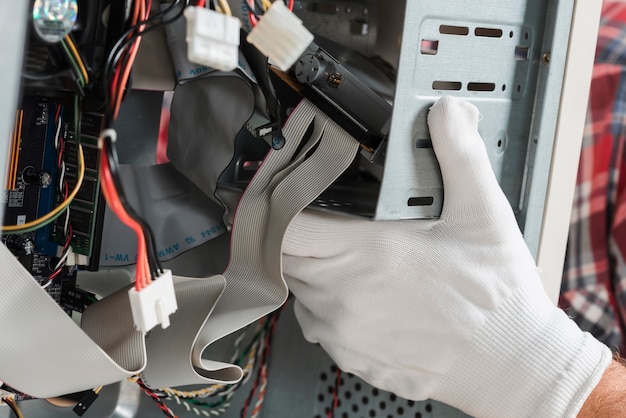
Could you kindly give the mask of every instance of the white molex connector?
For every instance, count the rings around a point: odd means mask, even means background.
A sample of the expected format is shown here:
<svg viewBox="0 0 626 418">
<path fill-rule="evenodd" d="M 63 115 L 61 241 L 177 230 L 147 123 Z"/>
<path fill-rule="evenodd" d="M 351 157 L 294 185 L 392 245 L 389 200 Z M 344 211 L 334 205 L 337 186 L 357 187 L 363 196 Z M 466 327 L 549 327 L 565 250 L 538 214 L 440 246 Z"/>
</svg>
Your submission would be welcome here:
<svg viewBox="0 0 626 418">
<path fill-rule="evenodd" d="M 177 311 L 177 304 L 171 271 L 165 269 L 164 272 L 155 280 L 138 292 L 134 287 L 129 290 L 129 295 L 134 323 L 137 329 L 143 332 L 147 332 L 159 324 L 165 329 L 170 326 L 169 316 Z"/>
<path fill-rule="evenodd" d="M 187 59 L 193 63 L 205 65 L 223 71 L 230 71 L 238 67 L 239 55 L 238 51 L 240 38 L 241 21 L 237 18 L 203 8 L 194 6 L 186 8 L 184 13 L 187 23 L 186 39 L 187 43 Z"/>
<path fill-rule="evenodd" d="M 74 253 L 70 246 L 68 250 L 68 254 L 65 263 L 68 266 L 76 266 L 74 265 L 84 266 L 89 264 L 89 258 L 85 255 Z M 57 256 L 61 256 L 63 251 L 62 252 L 62 247 L 58 247 Z"/>
<path fill-rule="evenodd" d="M 314 39 L 313 34 L 306 29 L 299 18 L 286 7 L 283 1 L 275 1 L 266 13 L 262 15 L 257 24 L 247 37 L 247 41 L 254 45 L 258 50 L 268 57 L 271 63 L 283 71 L 287 71 L 304 52 Z"/>
<path fill-rule="evenodd" d="M 0 389 L 0 406 L 6 405 L 4 401 L 5 398 L 14 399 L 15 399 L 15 394 L 4 390 Z"/>
</svg>

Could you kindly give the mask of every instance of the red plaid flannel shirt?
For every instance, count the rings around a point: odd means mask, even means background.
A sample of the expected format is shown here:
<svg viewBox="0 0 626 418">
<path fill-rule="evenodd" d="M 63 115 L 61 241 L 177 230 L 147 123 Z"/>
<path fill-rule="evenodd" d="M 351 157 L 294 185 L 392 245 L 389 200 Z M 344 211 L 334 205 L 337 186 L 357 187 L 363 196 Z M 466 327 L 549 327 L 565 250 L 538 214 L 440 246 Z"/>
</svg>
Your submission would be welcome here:
<svg viewBox="0 0 626 418">
<path fill-rule="evenodd" d="M 612 349 L 626 352 L 626 207 L 626 3 L 605 2 L 603 8 L 587 116 L 573 208 L 561 293 L 560 304 L 582 329 L 588 331 Z"/>
</svg>

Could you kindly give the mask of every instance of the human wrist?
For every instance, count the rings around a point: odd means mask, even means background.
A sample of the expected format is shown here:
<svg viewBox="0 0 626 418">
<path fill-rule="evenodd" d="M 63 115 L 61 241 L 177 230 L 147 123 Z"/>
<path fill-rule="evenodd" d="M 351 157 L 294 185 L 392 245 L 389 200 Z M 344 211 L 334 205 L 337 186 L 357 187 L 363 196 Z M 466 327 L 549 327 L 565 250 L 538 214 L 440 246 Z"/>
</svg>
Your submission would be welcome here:
<svg viewBox="0 0 626 418">
<path fill-rule="evenodd" d="M 594 418 L 600 416 L 621 417 L 626 416 L 626 399 L 624 395 L 626 394 L 626 364 L 624 359 L 617 357 L 611 363 L 602 376 L 599 382 L 586 400 L 578 415 L 578 418 Z"/>
<path fill-rule="evenodd" d="M 457 360 L 436 391 L 435 399 L 448 403 L 478 417 L 525 416 L 575 416 L 600 379 L 611 360 L 611 351 L 587 333 L 583 333 L 562 311 L 553 305 L 539 286 L 526 285 L 518 289 L 491 314 L 478 329 L 471 343 L 464 350 L 463 357 Z"/>
</svg>

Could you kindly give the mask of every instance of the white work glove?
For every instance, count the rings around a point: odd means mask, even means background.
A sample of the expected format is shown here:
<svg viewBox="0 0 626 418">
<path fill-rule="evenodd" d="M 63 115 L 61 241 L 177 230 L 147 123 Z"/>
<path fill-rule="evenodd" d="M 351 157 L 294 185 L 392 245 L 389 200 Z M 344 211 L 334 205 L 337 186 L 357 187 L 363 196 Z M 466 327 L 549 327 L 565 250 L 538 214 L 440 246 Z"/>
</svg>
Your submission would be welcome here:
<svg viewBox="0 0 626 418">
<path fill-rule="evenodd" d="M 359 376 L 373 385 L 412 400 L 431 398 L 447 403 L 475 416 L 494 417 L 574 417 L 612 359 L 610 351 L 589 334 L 583 332 L 559 309 L 552 304 L 544 292 L 534 261 L 525 244 L 509 204 L 495 178 L 482 140 L 478 132 L 479 112 L 472 104 L 449 97 L 439 100 L 430 110 L 428 120 L 433 146 L 441 167 L 445 197 L 442 216 L 437 220 L 375 222 L 320 212 L 306 211 L 297 216 L 288 228 L 283 245 L 285 278 L 296 297 L 295 313 L 307 340 L 321 344 L 341 369 Z"/>
</svg>

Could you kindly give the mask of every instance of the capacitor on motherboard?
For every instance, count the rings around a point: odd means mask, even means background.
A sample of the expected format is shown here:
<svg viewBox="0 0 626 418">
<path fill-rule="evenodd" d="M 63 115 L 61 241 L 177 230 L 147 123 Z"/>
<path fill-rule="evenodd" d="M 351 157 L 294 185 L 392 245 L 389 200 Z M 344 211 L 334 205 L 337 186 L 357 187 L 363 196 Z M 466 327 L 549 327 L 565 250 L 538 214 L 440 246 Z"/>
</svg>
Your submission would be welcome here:
<svg viewBox="0 0 626 418">
<path fill-rule="evenodd" d="M 25 184 L 37 186 L 43 188 L 47 188 L 52 183 L 52 179 L 51 175 L 47 172 L 43 170 L 39 170 L 32 167 L 27 167 L 22 174 L 22 179 Z"/>
</svg>

